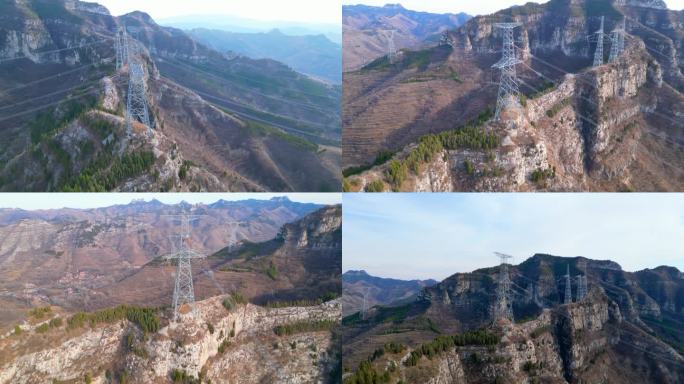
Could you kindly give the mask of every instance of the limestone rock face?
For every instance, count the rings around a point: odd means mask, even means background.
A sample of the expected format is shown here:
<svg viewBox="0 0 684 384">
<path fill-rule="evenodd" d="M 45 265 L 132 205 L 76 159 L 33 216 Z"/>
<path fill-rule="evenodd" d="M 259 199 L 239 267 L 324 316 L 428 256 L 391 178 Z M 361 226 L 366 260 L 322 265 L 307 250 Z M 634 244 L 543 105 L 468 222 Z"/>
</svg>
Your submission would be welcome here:
<svg viewBox="0 0 684 384">
<path fill-rule="evenodd" d="M 326 382 L 336 362 L 337 356 L 330 331 L 304 332 L 282 337 L 274 334 L 274 327 L 301 322 L 341 321 L 341 305 L 338 300 L 311 307 L 293 307 L 269 309 L 248 304 L 237 306 L 228 312 L 221 304 L 222 296 L 196 303 L 197 317 L 193 317 L 191 312 L 182 316 L 178 324 L 171 324 L 144 339 L 137 328 L 126 321 L 90 329 L 77 335 L 65 334 L 58 346 L 26 347 L 19 338 L 9 338 L 0 345 L 0 352 L 19 346 L 36 350 L 11 359 L 0 361 L 0 383 L 27 383 L 79 379 L 87 375 L 104 381 L 105 367 L 122 369 L 129 373 L 129 379 L 136 383 L 165 382 L 173 369 L 183 370 L 196 378 L 201 372 L 214 382 L 251 383 L 288 381 L 294 383 Z M 136 354 L 124 348 L 124 339 L 130 334 L 134 335 Z"/>
</svg>

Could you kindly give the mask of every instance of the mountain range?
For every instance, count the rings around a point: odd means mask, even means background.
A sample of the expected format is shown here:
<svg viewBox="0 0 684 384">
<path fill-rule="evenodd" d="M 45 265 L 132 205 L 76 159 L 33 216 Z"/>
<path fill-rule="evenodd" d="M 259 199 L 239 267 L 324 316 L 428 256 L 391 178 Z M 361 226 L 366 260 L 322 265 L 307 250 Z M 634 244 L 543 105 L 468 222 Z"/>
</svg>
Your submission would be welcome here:
<svg viewBox="0 0 684 384">
<path fill-rule="evenodd" d="M 508 265 L 506 270 L 499 266 L 451 275 L 440 283 L 424 288 L 414 302 L 392 306 L 374 306 L 362 317 L 358 312 L 343 319 L 345 383 L 361 383 L 361 376 L 387 378 L 386 383 L 401 379 L 405 382 L 522 383 L 564 383 L 597 382 L 623 383 L 646 382 L 676 383 L 684 379 L 684 295 L 684 274 L 675 268 L 665 266 L 634 272 L 626 272 L 614 261 L 537 254 L 518 265 Z M 499 297 L 508 298 L 512 317 L 498 316 Z M 510 289 L 501 288 L 503 276 L 508 276 Z M 586 277 L 586 284 L 580 284 L 580 277 Z"/>
<path fill-rule="evenodd" d="M 3 109 L 0 113 L 0 139 L 4 144 L 0 154 L 0 191 L 286 191 L 339 191 L 340 127 L 340 87 L 315 80 L 273 60 L 257 60 L 216 51 L 201 44 L 181 30 L 161 26 L 141 11 L 113 18 L 103 6 L 72 0 L 2 2 L 0 10 L 4 16 L 0 23 L 0 84 Z M 125 121 L 130 66 L 116 67 L 116 35 L 126 25 L 130 57 L 142 64 L 146 103 L 151 124 L 150 130 L 135 122 L 129 133 Z"/>
<path fill-rule="evenodd" d="M 167 263 L 160 265 L 157 258 L 173 252 L 174 248 L 170 236 L 180 233 L 179 221 L 167 215 L 186 213 L 200 216 L 193 224 L 188 244 L 192 248 L 206 255 L 212 255 L 228 247 L 238 250 L 243 246 L 252 247 L 275 238 L 285 224 L 300 220 L 320 210 L 324 206 L 292 202 L 285 198 L 276 198 L 272 200 L 218 201 L 210 205 L 184 203 L 167 205 L 155 200 L 149 202 L 135 201 L 129 204 L 88 210 L 72 209 L 33 211 L 10 209 L 0 209 L 0 230 L 3 240 L 0 246 L 0 267 L 2 300 L 8 310 L 2 312 L 4 325 L 26 307 L 49 303 L 69 309 L 95 309 L 125 303 L 148 305 L 168 300 L 173 288 L 173 266 Z M 216 271 L 226 262 L 209 257 L 196 263 L 198 275 L 196 284 L 209 284 L 205 289 L 198 288 L 197 294 L 203 296 L 218 294 L 215 282 L 227 277 L 225 290 L 230 291 L 247 273 L 242 274 Z M 279 247 L 267 248 L 274 253 Z M 278 254 L 289 254 L 283 250 Z"/>
<path fill-rule="evenodd" d="M 362 5 L 343 5 L 343 43 L 344 47 L 343 58 L 345 71 L 356 69 L 388 53 L 388 41 L 382 30 L 394 30 L 394 42 L 397 49 L 408 48 L 418 48 L 426 45 L 427 41 L 438 41 L 443 32 L 460 26 L 472 17 L 464 13 L 452 14 L 438 14 L 408 10 L 399 4 L 388 4 L 382 7 Z"/>
<path fill-rule="evenodd" d="M 242 33 L 203 28 L 195 28 L 187 32 L 196 40 L 220 52 L 232 52 L 252 58 L 257 59 L 269 58 L 286 64 L 298 72 L 335 84 L 340 84 L 342 79 L 342 51 L 341 46 L 331 41 L 325 35 L 314 35 L 294 36 L 288 35 L 277 29 L 262 33 Z"/>
<path fill-rule="evenodd" d="M 361 311 L 364 307 L 364 300 L 367 309 L 377 305 L 387 305 L 400 303 L 414 300 L 423 288 L 437 284 L 437 281 L 431 279 L 427 280 L 404 280 L 388 278 L 383 278 L 369 275 L 366 271 L 353 271 L 350 270 L 342 274 L 343 292 L 342 302 L 343 308 L 343 315 L 346 316 Z"/>
<path fill-rule="evenodd" d="M 164 204 L 158 201 L 135 201 L 130 204 L 86 210 L 68 209 L 38 211 L 0 209 L 0 278 L 0 302 L 4 307 L 0 319 L 0 383 L 22 383 L 63 381 L 110 382 L 196 382 L 200 381 L 277 382 L 285 381 L 339 383 L 341 361 L 338 328 L 341 314 L 341 207 L 290 202 L 286 197 L 269 200 L 221 201 L 211 204 Z M 176 250 L 169 239 L 182 230 L 173 215 L 193 215 L 186 246 L 206 256 L 192 261 L 195 304 L 181 306 L 176 319 L 171 310 L 176 264 L 162 257 Z"/>
<path fill-rule="evenodd" d="M 345 76 L 343 110 L 343 162 L 346 190 L 459 191 L 676 191 L 684 185 L 682 148 L 684 119 L 683 28 L 684 12 L 668 10 L 663 1 L 581 0 L 552 0 L 543 4 L 531 3 L 472 18 L 462 26 L 448 31 L 448 39 L 425 48 L 400 50 L 394 64 L 384 56 Z M 515 64 L 521 99 L 512 101 L 497 120 L 495 115 L 500 73 L 493 66 L 502 58 L 503 32 L 494 24 L 513 21 L 522 24 L 514 29 L 514 48 L 521 63 Z M 588 41 L 588 36 L 596 37 L 604 18 L 603 57 L 596 56 L 597 44 Z M 626 26 L 624 51 L 617 42 L 624 22 Z"/>
</svg>

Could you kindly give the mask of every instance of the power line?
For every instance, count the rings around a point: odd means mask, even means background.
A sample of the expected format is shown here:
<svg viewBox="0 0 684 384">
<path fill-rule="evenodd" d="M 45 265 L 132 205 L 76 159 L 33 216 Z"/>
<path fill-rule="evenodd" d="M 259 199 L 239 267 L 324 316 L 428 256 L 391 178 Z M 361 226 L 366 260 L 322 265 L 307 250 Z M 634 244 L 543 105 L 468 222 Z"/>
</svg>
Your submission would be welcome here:
<svg viewBox="0 0 684 384">
<path fill-rule="evenodd" d="M 82 98 L 87 96 L 99 90 L 93 86 L 76 95 L 77 96 L 71 95 L 65 99 L 43 105 L 39 107 L 34 108 L 24 111 L 20 112 L 10 115 L 0 117 L 0 121 L 4 121 L 13 118 L 28 114 L 51 107 L 57 105 L 70 101 Z"/>
<path fill-rule="evenodd" d="M 24 88 L 46 81 L 51 79 L 60 77 L 67 74 L 73 73 L 86 68 L 97 65 L 102 64 L 99 62 L 96 62 L 79 67 L 66 71 L 59 72 L 41 79 L 22 84 L 5 90 L 4 92 L 7 93 L 12 92 L 16 90 Z M 107 59 L 103 59 L 102 61 L 109 60 Z"/>
<path fill-rule="evenodd" d="M 238 85 L 223 77 L 213 73 L 205 71 L 184 63 L 182 61 L 165 58 L 161 62 L 177 68 L 196 71 L 207 75 L 228 83 L 231 86 L 245 90 L 248 92 L 287 104 L 292 104 L 297 105 L 324 113 L 338 115 L 330 110 L 325 110 L 315 105 L 292 100 L 284 99 L 277 96 L 266 94 L 245 86 Z M 299 94 L 308 94 L 293 90 L 288 90 L 288 92 Z M 319 96 L 318 97 L 327 98 L 329 97 Z M 175 61 L 175 65 L 171 63 Z M 231 74 L 230 76 L 235 76 Z"/>
<path fill-rule="evenodd" d="M 41 55 L 69 50 L 79 49 L 98 44 L 102 43 L 109 40 L 111 38 L 106 38 L 93 42 L 74 47 L 71 47 L 47 51 L 32 52 L 32 54 Z M 32 58 L 29 56 L 17 56 L 19 57 L 8 58 L 0 60 L 0 63 L 25 58 Z"/>
<path fill-rule="evenodd" d="M 579 76 L 575 74 L 566 71 L 528 52 L 529 55 L 537 61 L 564 74 L 573 75 L 575 80 L 583 83 L 592 87 L 595 87 L 595 85 Z M 558 85 L 558 81 L 550 78 L 542 73 L 537 71 L 530 66 L 523 62 L 522 64 L 533 72 L 556 85 Z M 646 111 L 646 113 L 653 114 L 659 116 L 664 119 L 668 120 L 678 125 L 683 123 L 673 119 L 669 116 L 657 111 Z M 589 102 L 598 107 L 599 106 L 596 102 L 583 97 L 579 95 L 576 95 L 577 97 Z"/>
</svg>

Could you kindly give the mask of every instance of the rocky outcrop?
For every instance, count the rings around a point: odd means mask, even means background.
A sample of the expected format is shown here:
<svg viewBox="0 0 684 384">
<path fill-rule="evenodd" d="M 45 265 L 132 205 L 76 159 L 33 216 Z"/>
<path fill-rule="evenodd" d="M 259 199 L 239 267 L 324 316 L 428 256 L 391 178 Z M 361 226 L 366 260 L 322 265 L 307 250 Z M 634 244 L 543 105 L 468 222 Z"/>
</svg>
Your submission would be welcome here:
<svg viewBox="0 0 684 384">
<path fill-rule="evenodd" d="M 228 312 L 221 304 L 222 296 L 196 303 L 196 316 L 190 312 L 183 315 L 179 323 L 166 326 L 157 333 L 142 339 L 136 327 L 125 321 L 88 330 L 78 335 L 63 334 L 59 346 L 49 348 L 23 345 L 24 341 L 19 337 L 4 341 L 0 346 L 4 350 L 18 346 L 37 350 L 3 362 L 0 371 L 0 383 L 27 383 L 53 380 L 74 380 L 88 375 L 103 381 L 106 369 L 126 371 L 132 383 L 165 382 L 174 368 L 196 377 L 201 374 L 215 382 L 255 383 L 267 380 L 288 378 L 288 382 L 297 383 L 326 382 L 336 355 L 328 351 L 332 344 L 330 332 L 324 331 L 299 333 L 281 338 L 274 334 L 274 327 L 302 322 L 341 321 L 341 305 L 337 300 L 312 307 L 295 307 L 268 309 L 248 304 L 236 306 Z M 135 335 L 134 349 L 124 348 L 126 335 Z"/>
</svg>

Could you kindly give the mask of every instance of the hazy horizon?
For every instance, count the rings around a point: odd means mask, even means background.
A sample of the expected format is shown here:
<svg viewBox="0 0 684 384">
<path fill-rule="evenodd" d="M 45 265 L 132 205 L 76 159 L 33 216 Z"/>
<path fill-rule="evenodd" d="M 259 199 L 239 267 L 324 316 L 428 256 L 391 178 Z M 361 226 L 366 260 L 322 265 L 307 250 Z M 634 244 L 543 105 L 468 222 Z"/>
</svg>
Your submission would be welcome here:
<svg viewBox="0 0 684 384">
<path fill-rule="evenodd" d="M 592 259 L 616 261 L 628 272 L 666 265 L 684 269 L 684 195 L 653 194 L 424 194 L 344 195 L 343 200 L 343 271 L 364 270 L 375 276 L 408 280 L 417 279 L 443 279 L 457 272 L 470 272 L 476 269 L 494 266 L 499 262 L 492 252 L 497 251 L 516 256 L 511 264 L 519 264 L 537 252 L 567 257 L 583 256 Z"/>
<path fill-rule="evenodd" d="M 195 0 L 191 2 L 180 0 L 167 0 L 162 2 L 157 0 L 92 0 L 107 7 L 113 15 L 117 16 L 134 11 L 142 11 L 148 13 L 156 20 L 160 20 L 180 16 L 203 15 L 210 15 L 217 16 L 222 15 L 269 22 L 292 22 L 334 24 L 341 24 L 341 5 L 338 1 L 302 0 L 294 0 L 286 2 L 274 0 L 239 1 L 233 0 L 219 2 L 212 0 Z"/>
<path fill-rule="evenodd" d="M 87 209 L 107 207 L 115 205 L 128 204 L 135 200 L 144 200 L 148 202 L 155 199 L 165 204 L 177 204 L 183 201 L 193 204 L 203 203 L 210 204 L 222 199 L 228 201 L 242 201 L 251 199 L 266 200 L 276 197 L 287 197 L 294 202 L 332 205 L 341 203 L 341 195 L 333 193 L 48 193 L 27 194 L 23 193 L 3 193 L 0 208 L 31 210 L 40 210 L 70 208 L 77 209 Z"/>
<path fill-rule="evenodd" d="M 463 12 L 473 16 L 490 14 L 503 9 L 516 5 L 523 5 L 530 2 L 537 3 L 545 3 L 549 0 L 543 1 L 519 0 L 490 0 L 468 1 L 421 0 L 405 0 L 401 1 L 383 0 L 342 0 L 342 5 L 352 5 L 361 4 L 375 6 L 383 6 L 387 4 L 394 4 L 398 3 L 410 10 L 434 13 L 459 13 Z M 675 10 L 680 10 L 684 9 L 684 0 L 664 0 L 669 8 Z"/>
</svg>

